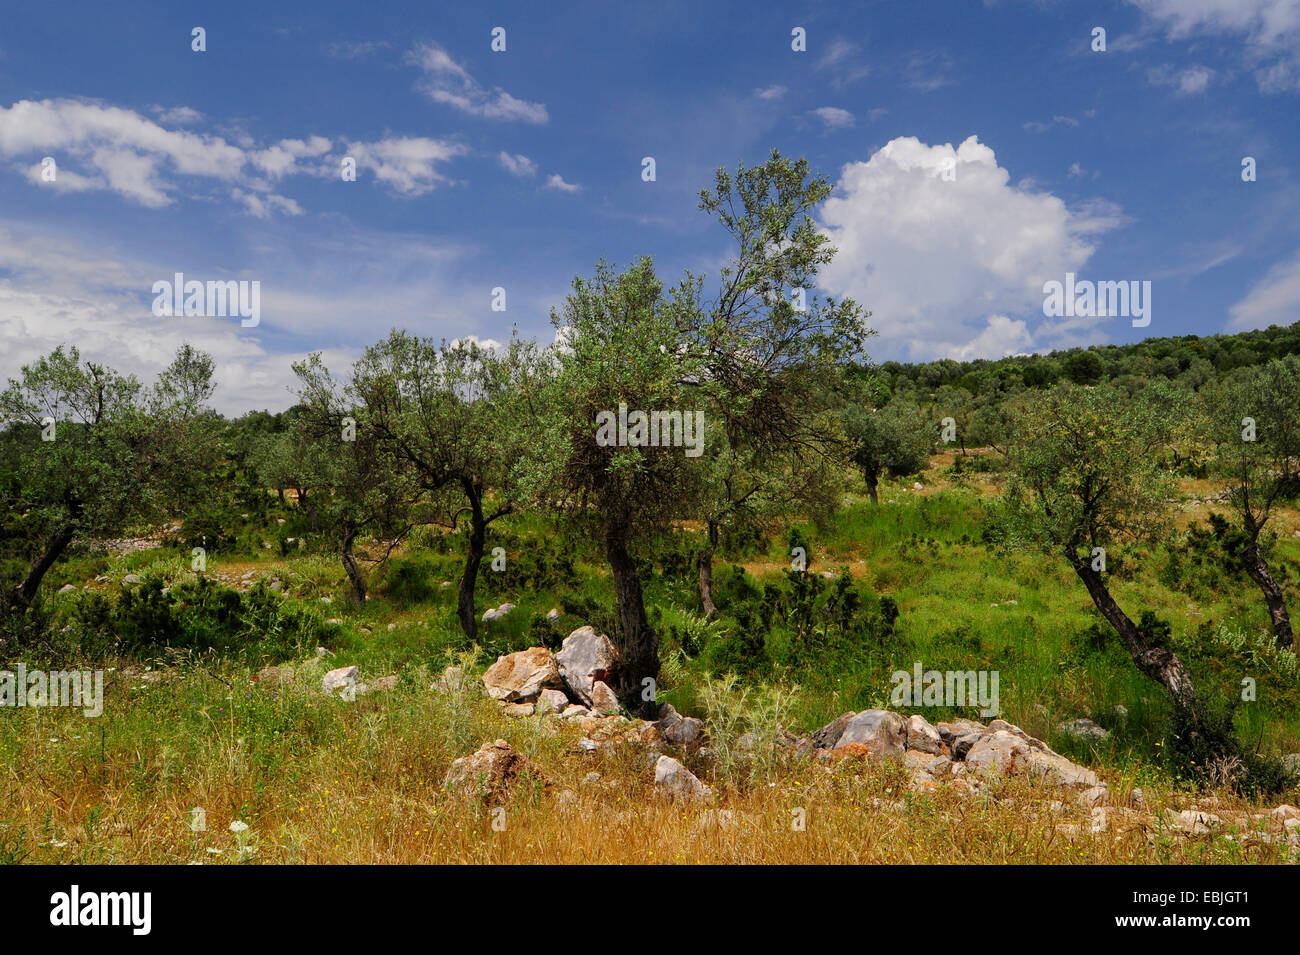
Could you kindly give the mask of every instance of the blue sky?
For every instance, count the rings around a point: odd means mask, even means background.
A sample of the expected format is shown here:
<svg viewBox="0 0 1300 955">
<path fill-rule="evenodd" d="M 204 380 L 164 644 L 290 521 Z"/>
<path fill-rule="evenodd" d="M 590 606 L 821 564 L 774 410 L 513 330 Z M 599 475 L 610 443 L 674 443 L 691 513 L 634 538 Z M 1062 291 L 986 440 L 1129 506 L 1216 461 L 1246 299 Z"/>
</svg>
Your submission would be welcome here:
<svg viewBox="0 0 1300 955">
<path fill-rule="evenodd" d="M 315 349 L 338 371 L 394 325 L 439 337 L 502 341 L 512 328 L 550 342 L 549 311 L 601 256 L 620 265 L 649 253 L 668 282 L 688 268 L 713 278 L 729 250 L 724 233 L 695 206 L 717 167 L 759 162 L 774 148 L 807 159 L 837 187 L 817 218 L 842 250 L 819 284 L 872 310 L 874 359 L 973 358 L 1162 335 L 1205 334 L 1300 321 L 1300 133 L 1300 0 L 1176 0 L 817 3 L 342 4 L 320 3 L 6 3 L 0 33 L 0 378 L 62 342 L 148 379 L 189 339 L 217 356 L 221 410 L 288 406 L 292 361 Z M 1126 318 L 1045 318 L 1042 285 L 1070 271 L 1082 279 L 1152 281 L 1151 325 L 1138 329 Z M 261 324 L 244 329 L 237 318 L 155 317 L 151 285 L 178 272 L 190 279 L 260 281 Z M 1257 182 L 1242 182 L 1242 157 L 1256 159 Z M 357 160 L 357 182 L 339 176 L 344 156 Z M 491 289 L 506 289 L 506 312 L 491 310 Z M 206 52 L 191 50 L 192 28 L 206 29 Z M 793 27 L 805 28 L 807 51 L 791 50 Z M 656 182 L 641 180 L 644 156 L 655 157 Z M 492 28 L 505 28 L 506 51 L 491 50 Z M 1106 52 L 1092 51 L 1094 27 L 1106 29 Z M 56 160 L 55 181 L 41 178 L 44 157 Z"/>
</svg>

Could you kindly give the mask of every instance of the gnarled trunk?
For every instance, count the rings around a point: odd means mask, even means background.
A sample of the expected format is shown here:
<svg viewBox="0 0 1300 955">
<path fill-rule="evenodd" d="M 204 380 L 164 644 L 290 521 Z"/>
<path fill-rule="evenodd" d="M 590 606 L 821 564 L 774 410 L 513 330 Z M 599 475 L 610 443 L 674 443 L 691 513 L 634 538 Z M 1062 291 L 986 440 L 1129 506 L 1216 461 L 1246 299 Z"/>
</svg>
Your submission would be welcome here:
<svg viewBox="0 0 1300 955">
<path fill-rule="evenodd" d="M 44 576 L 72 541 L 74 534 L 74 526 L 66 525 L 57 530 L 47 543 L 45 549 L 31 567 L 27 575 L 11 592 L 12 600 L 16 605 L 24 608 L 30 606 L 36 595 Z"/>
<path fill-rule="evenodd" d="M 1284 597 L 1280 587 L 1272 575 L 1257 541 L 1251 541 L 1243 548 L 1242 561 L 1246 572 L 1259 586 L 1270 614 L 1273 629 L 1278 646 L 1284 648 L 1293 647 L 1293 634 Z"/>
<path fill-rule="evenodd" d="M 475 608 L 475 592 L 477 576 L 485 550 L 487 522 L 483 514 L 481 489 L 472 479 L 466 478 L 461 481 L 462 488 L 468 500 L 470 509 L 470 532 L 464 572 L 459 582 L 458 595 L 458 616 L 467 640 L 472 644 L 477 638 L 477 618 Z"/>
<path fill-rule="evenodd" d="M 865 479 L 870 499 L 872 503 L 878 503 L 878 474 L 874 473 L 865 473 Z"/>
<path fill-rule="evenodd" d="M 1175 708 L 1196 720 L 1199 715 L 1199 703 L 1189 671 L 1179 657 L 1171 651 L 1151 643 L 1118 605 L 1111 595 L 1099 572 L 1093 569 L 1090 564 L 1076 559 L 1071 562 L 1098 609 L 1119 634 L 1132 659 L 1142 673 L 1165 687 Z"/>
<path fill-rule="evenodd" d="M 712 559 L 718 543 L 719 535 L 719 528 L 716 522 L 710 521 L 707 524 L 707 543 L 700 551 L 698 557 L 698 585 L 705 616 L 710 619 L 714 617 L 717 611 L 712 594 Z"/>
<path fill-rule="evenodd" d="M 354 601 L 359 605 L 365 604 L 366 596 L 366 585 L 365 580 L 353 553 L 353 544 L 358 532 L 352 522 L 344 522 L 342 530 L 342 545 L 341 558 L 346 573 L 353 588 Z"/>
<path fill-rule="evenodd" d="M 606 532 L 606 551 L 611 570 L 619 612 L 622 632 L 619 636 L 620 676 L 616 692 L 628 708 L 653 715 L 658 714 L 655 700 L 643 700 L 640 696 L 645 678 L 657 680 L 659 672 L 658 636 L 648 623 L 641 584 L 636 563 L 629 552 L 626 528 L 614 527 Z"/>
</svg>

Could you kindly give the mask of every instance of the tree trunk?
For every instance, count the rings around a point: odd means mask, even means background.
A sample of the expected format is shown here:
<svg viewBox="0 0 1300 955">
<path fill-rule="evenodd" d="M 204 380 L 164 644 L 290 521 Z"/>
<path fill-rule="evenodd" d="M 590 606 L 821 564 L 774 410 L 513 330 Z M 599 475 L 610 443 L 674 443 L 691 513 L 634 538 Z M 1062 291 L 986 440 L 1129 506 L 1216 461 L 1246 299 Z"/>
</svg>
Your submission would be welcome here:
<svg viewBox="0 0 1300 955">
<path fill-rule="evenodd" d="M 25 578 L 12 590 L 12 599 L 16 605 L 24 608 L 30 606 L 36 595 L 43 577 L 72 541 L 74 534 L 74 529 L 70 524 L 57 530 L 47 543 L 45 550 L 33 564 Z"/>
<path fill-rule="evenodd" d="M 1099 572 L 1092 569 L 1091 564 L 1074 559 L 1072 563 L 1099 611 L 1116 630 L 1137 667 L 1145 675 L 1164 686 L 1174 706 L 1195 721 L 1199 715 L 1199 703 L 1189 671 L 1178 656 L 1169 650 L 1150 643 L 1139 629 L 1118 605 L 1111 595 Z"/>
<path fill-rule="evenodd" d="M 657 680 L 659 674 L 658 635 L 649 625 L 645 610 L 643 593 L 636 563 L 629 552 L 625 528 L 618 527 L 607 530 L 606 551 L 611 570 L 619 612 L 622 632 L 619 636 L 620 676 L 615 691 L 628 709 L 655 716 L 658 708 L 654 700 L 641 700 L 642 681 L 647 678 Z"/>
<path fill-rule="evenodd" d="M 350 522 L 345 522 L 343 525 L 342 556 L 342 563 L 353 588 L 355 602 L 359 605 L 363 605 L 366 599 L 366 584 L 357 562 L 353 554 L 353 543 L 357 534 L 355 526 Z"/>
<path fill-rule="evenodd" d="M 700 551 L 698 557 L 698 586 L 701 599 L 706 618 L 712 619 L 716 614 L 717 609 L 712 596 L 712 559 L 718 543 L 719 529 L 716 522 L 709 521 L 707 525 L 708 542 Z"/>
<path fill-rule="evenodd" d="M 485 550 L 487 522 L 483 514 L 481 490 L 472 479 L 462 479 L 461 484 L 469 503 L 471 523 L 468 547 L 464 571 L 459 582 L 458 597 L 458 616 L 467 640 L 472 644 L 477 640 L 477 618 L 475 608 L 475 592 L 477 576 Z"/>
<path fill-rule="evenodd" d="M 1257 541 L 1251 541 L 1243 548 L 1242 557 L 1245 570 L 1260 588 L 1269 611 L 1276 640 L 1279 647 L 1290 648 L 1293 644 L 1293 634 L 1285 601 L 1280 587 L 1272 575 Z"/>
<path fill-rule="evenodd" d="M 866 483 L 870 499 L 873 504 L 878 503 L 878 475 L 873 473 L 867 473 L 865 476 Z"/>
<path fill-rule="evenodd" d="M 286 501 L 283 486 L 276 489 L 278 494 L 279 503 L 282 507 L 286 506 Z"/>
</svg>

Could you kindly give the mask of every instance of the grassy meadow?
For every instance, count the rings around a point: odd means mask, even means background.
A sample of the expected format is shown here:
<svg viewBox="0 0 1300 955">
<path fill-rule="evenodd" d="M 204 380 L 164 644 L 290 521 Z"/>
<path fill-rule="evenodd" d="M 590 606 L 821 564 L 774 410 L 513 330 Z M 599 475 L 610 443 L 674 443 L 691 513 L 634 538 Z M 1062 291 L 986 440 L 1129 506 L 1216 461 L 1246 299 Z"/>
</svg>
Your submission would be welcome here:
<svg viewBox="0 0 1300 955">
<path fill-rule="evenodd" d="M 504 652 L 558 643 L 578 625 L 612 626 L 612 587 L 598 551 L 536 512 L 493 524 L 487 546 L 504 548 L 507 569 L 480 575 L 478 612 L 509 600 L 517 609 L 481 627 L 478 647 L 467 646 L 454 612 L 461 537 L 421 530 L 382 564 L 368 565 L 372 599 L 354 607 L 337 556 L 302 546 L 302 515 L 290 500 L 233 528 L 199 574 L 187 551 L 167 542 L 123 554 L 84 547 L 50 570 L 41 611 L 78 655 L 74 664 L 56 638 L 45 662 L 107 669 L 103 716 L 41 706 L 0 710 L 0 862 L 71 863 L 772 862 L 1196 863 L 1295 862 L 1298 849 L 1282 840 L 1249 837 L 1269 807 L 1300 800 L 1294 787 L 1263 795 L 1197 787 L 1169 751 L 1169 704 L 1160 688 L 1137 672 L 1064 561 L 1001 539 L 993 500 L 1001 479 L 988 456 L 944 453 L 918 480 L 882 482 L 879 504 L 853 497 L 830 519 L 724 541 L 714 568 L 717 620 L 701 615 L 691 554 L 698 532 L 683 526 L 662 541 L 647 580 L 647 605 L 662 642 L 659 699 L 707 722 L 709 751 L 678 754 L 717 794 L 712 805 L 685 807 L 653 799 L 653 764 L 635 744 L 582 753 L 576 726 L 543 717 L 511 718 L 476 692 L 430 692 L 449 663 L 479 672 Z M 933 792 L 913 792 L 891 762 L 818 761 L 771 748 L 763 758 L 741 753 L 742 734 L 808 733 L 846 711 L 891 706 L 889 674 L 917 661 L 927 669 L 998 670 L 1001 716 L 1103 776 L 1112 794 L 1103 814 L 1026 778 L 996 781 L 977 793 L 957 782 Z M 1179 527 L 1159 549 L 1111 554 L 1111 588 L 1122 607 L 1155 611 L 1206 693 L 1226 702 L 1240 699 L 1242 678 L 1256 680 L 1257 699 L 1234 707 L 1239 735 L 1268 756 L 1300 752 L 1300 679 L 1294 657 L 1272 648 L 1265 608 L 1250 580 L 1228 578 L 1210 551 L 1208 488 L 1189 480 L 1180 486 Z M 536 763 L 550 783 L 516 790 L 499 819 L 481 802 L 442 789 L 449 762 L 499 737 Z M 348 702 L 319 692 L 325 669 L 356 664 L 364 682 L 392 674 L 399 684 Z M 1291 595 L 1300 569 L 1300 513 L 1281 514 L 1272 565 Z M 1212 807 L 1226 828 L 1198 837 L 1173 832 L 1164 821 L 1182 809 Z M 1111 731 L 1104 742 L 1090 745 L 1058 732 L 1059 723 L 1089 718 Z M 792 541 L 807 547 L 810 573 L 788 576 Z M 258 679 L 270 663 L 296 666 L 292 681 Z M 977 711 L 920 709 L 931 723 Z M 204 809 L 206 828 L 194 831 L 194 808 Z"/>
</svg>

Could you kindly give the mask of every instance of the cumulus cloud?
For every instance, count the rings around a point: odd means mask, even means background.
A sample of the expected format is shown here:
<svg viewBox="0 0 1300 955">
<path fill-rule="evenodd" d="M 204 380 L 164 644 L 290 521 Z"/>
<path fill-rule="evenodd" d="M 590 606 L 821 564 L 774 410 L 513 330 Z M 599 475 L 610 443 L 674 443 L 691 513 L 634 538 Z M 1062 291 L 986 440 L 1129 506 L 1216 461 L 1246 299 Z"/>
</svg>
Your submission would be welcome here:
<svg viewBox="0 0 1300 955">
<path fill-rule="evenodd" d="M 260 232 L 253 268 L 231 270 L 205 267 L 164 244 L 155 253 L 123 253 L 101 240 L 0 220 L 0 343 L 0 384 L 61 343 L 78 344 L 84 355 L 150 381 L 170 361 L 178 345 L 188 341 L 214 355 L 219 386 L 213 404 L 226 415 L 255 408 L 283 409 L 293 402 L 288 389 L 296 380 L 290 364 L 313 350 L 324 351 L 329 368 L 342 371 L 371 340 L 398 321 L 418 333 L 448 338 L 475 333 L 487 344 L 500 337 L 500 328 L 481 326 L 489 282 L 466 279 L 472 264 L 466 246 L 415 235 L 365 230 L 341 224 L 327 231 L 286 219 Z M 178 270 L 194 281 L 254 279 L 261 282 L 261 325 L 245 329 L 237 319 L 153 316 L 151 309 L 153 282 L 171 279 Z"/>
<path fill-rule="evenodd" d="M 520 154 L 511 154 L 503 151 L 498 154 L 498 160 L 502 167 L 512 175 L 521 178 L 529 178 L 535 176 L 537 171 L 536 164 L 527 156 Z"/>
<path fill-rule="evenodd" d="M 368 169 L 378 181 L 402 196 L 411 197 L 422 195 L 432 190 L 447 179 L 439 169 L 440 164 L 467 153 L 469 149 L 461 144 L 421 137 L 393 137 L 371 143 L 349 142 L 347 153 L 357 160 L 358 169 Z"/>
<path fill-rule="evenodd" d="M 1293 0 L 1129 0 L 1165 31 L 1170 40 L 1182 40 L 1205 34 L 1243 37 L 1246 62 L 1253 68 L 1260 89 L 1267 93 L 1300 91 L 1300 4 Z"/>
<path fill-rule="evenodd" d="M 418 88 L 433 101 L 452 107 L 468 114 L 492 119 L 543 124 L 550 119 L 545 105 L 516 98 L 498 87 L 486 88 L 476 80 L 442 48 L 433 44 L 421 44 L 410 53 L 409 59 L 423 71 L 424 77 Z"/>
<path fill-rule="evenodd" d="M 1012 319 L 1004 315 L 993 315 L 988 318 L 985 328 L 965 344 L 941 346 L 943 356 L 959 361 L 969 361 L 977 359 L 996 359 L 1026 351 L 1033 340 L 1025 321 Z"/>
<path fill-rule="evenodd" d="M 854 117 L 852 113 L 844 109 L 836 107 L 821 107 L 811 111 L 812 115 L 818 119 L 829 129 L 837 129 L 850 127 L 854 125 Z"/>
<path fill-rule="evenodd" d="M 895 356 L 923 360 L 968 349 L 990 352 L 1003 348 L 1027 349 L 1033 338 L 1052 338 L 1056 331 L 1042 319 L 1043 283 L 1084 266 L 1094 250 L 1087 239 L 1126 222 L 1120 207 L 1098 200 L 1071 208 L 1058 197 L 1010 183 L 1010 172 L 998 166 L 994 151 L 971 136 L 956 148 L 949 144 L 929 146 L 912 137 L 894 139 L 865 161 L 844 166 L 834 192 L 821 211 L 821 225 L 840 252 L 820 276 L 820 284 L 833 294 L 853 297 L 873 312 L 870 323 L 880 334 L 880 347 Z"/>
<path fill-rule="evenodd" d="M 558 174 L 553 174 L 548 179 L 545 187 L 569 193 L 575 193 L 581 190 L 581 185 L 568 183 Z"/>
<path fill-rule="evenodd" d="M 185 106 L 170 108 L 154 105 L 149 110 L 156 115 L 161 122 L 171 125 L 189 125 L 199 122 L 204 118 L 202 113 L 189 107 Z"/>
<path fill-rule="evenodd" d="M 183 194 L 189 179 L 207 179 L 225 185 L 232 200 L 258 218 L 277 212 L 297 215 L 303 211 L 296 201 L 275 193 L 275 184 L 291 175 L 338 177 L 342 154 L 330 155 L 334 142 L 323 136 L 281 140 L 265 147 L 243 134 L 235 144 L 217 136 L 165 127 L 133 111 L 94 102 L 66 100 L 20 101 L 7 108 L 0 106 L 0 159 L 31 157 L 19 167 L 29 181 L 59 191 L 107 190 L 152 209 L 170 206 Z M 402 197 L 420 196 L 446 180 L 439 166 L 468 151 L 464 145 L 426 138 L 391 137 L 375 142 L 349 143 L 347 148 L 360 168 L 370 169 L 377 181 Z M 44 156 L 56 159 L 57 177 L 46 183 L 39 173 Z"/>
<path fill-rule="evenodd" d="M 1300 320 L 1300 249 L 1288 259 L 1277 263 L 1252 287 L 1241 301 L 1233 305 L 1229 310 L 1230 318 L 1227 328 L 1229 332 L 1263 329 L 1274 324 L 1285 326 Z"/>
</svg>

